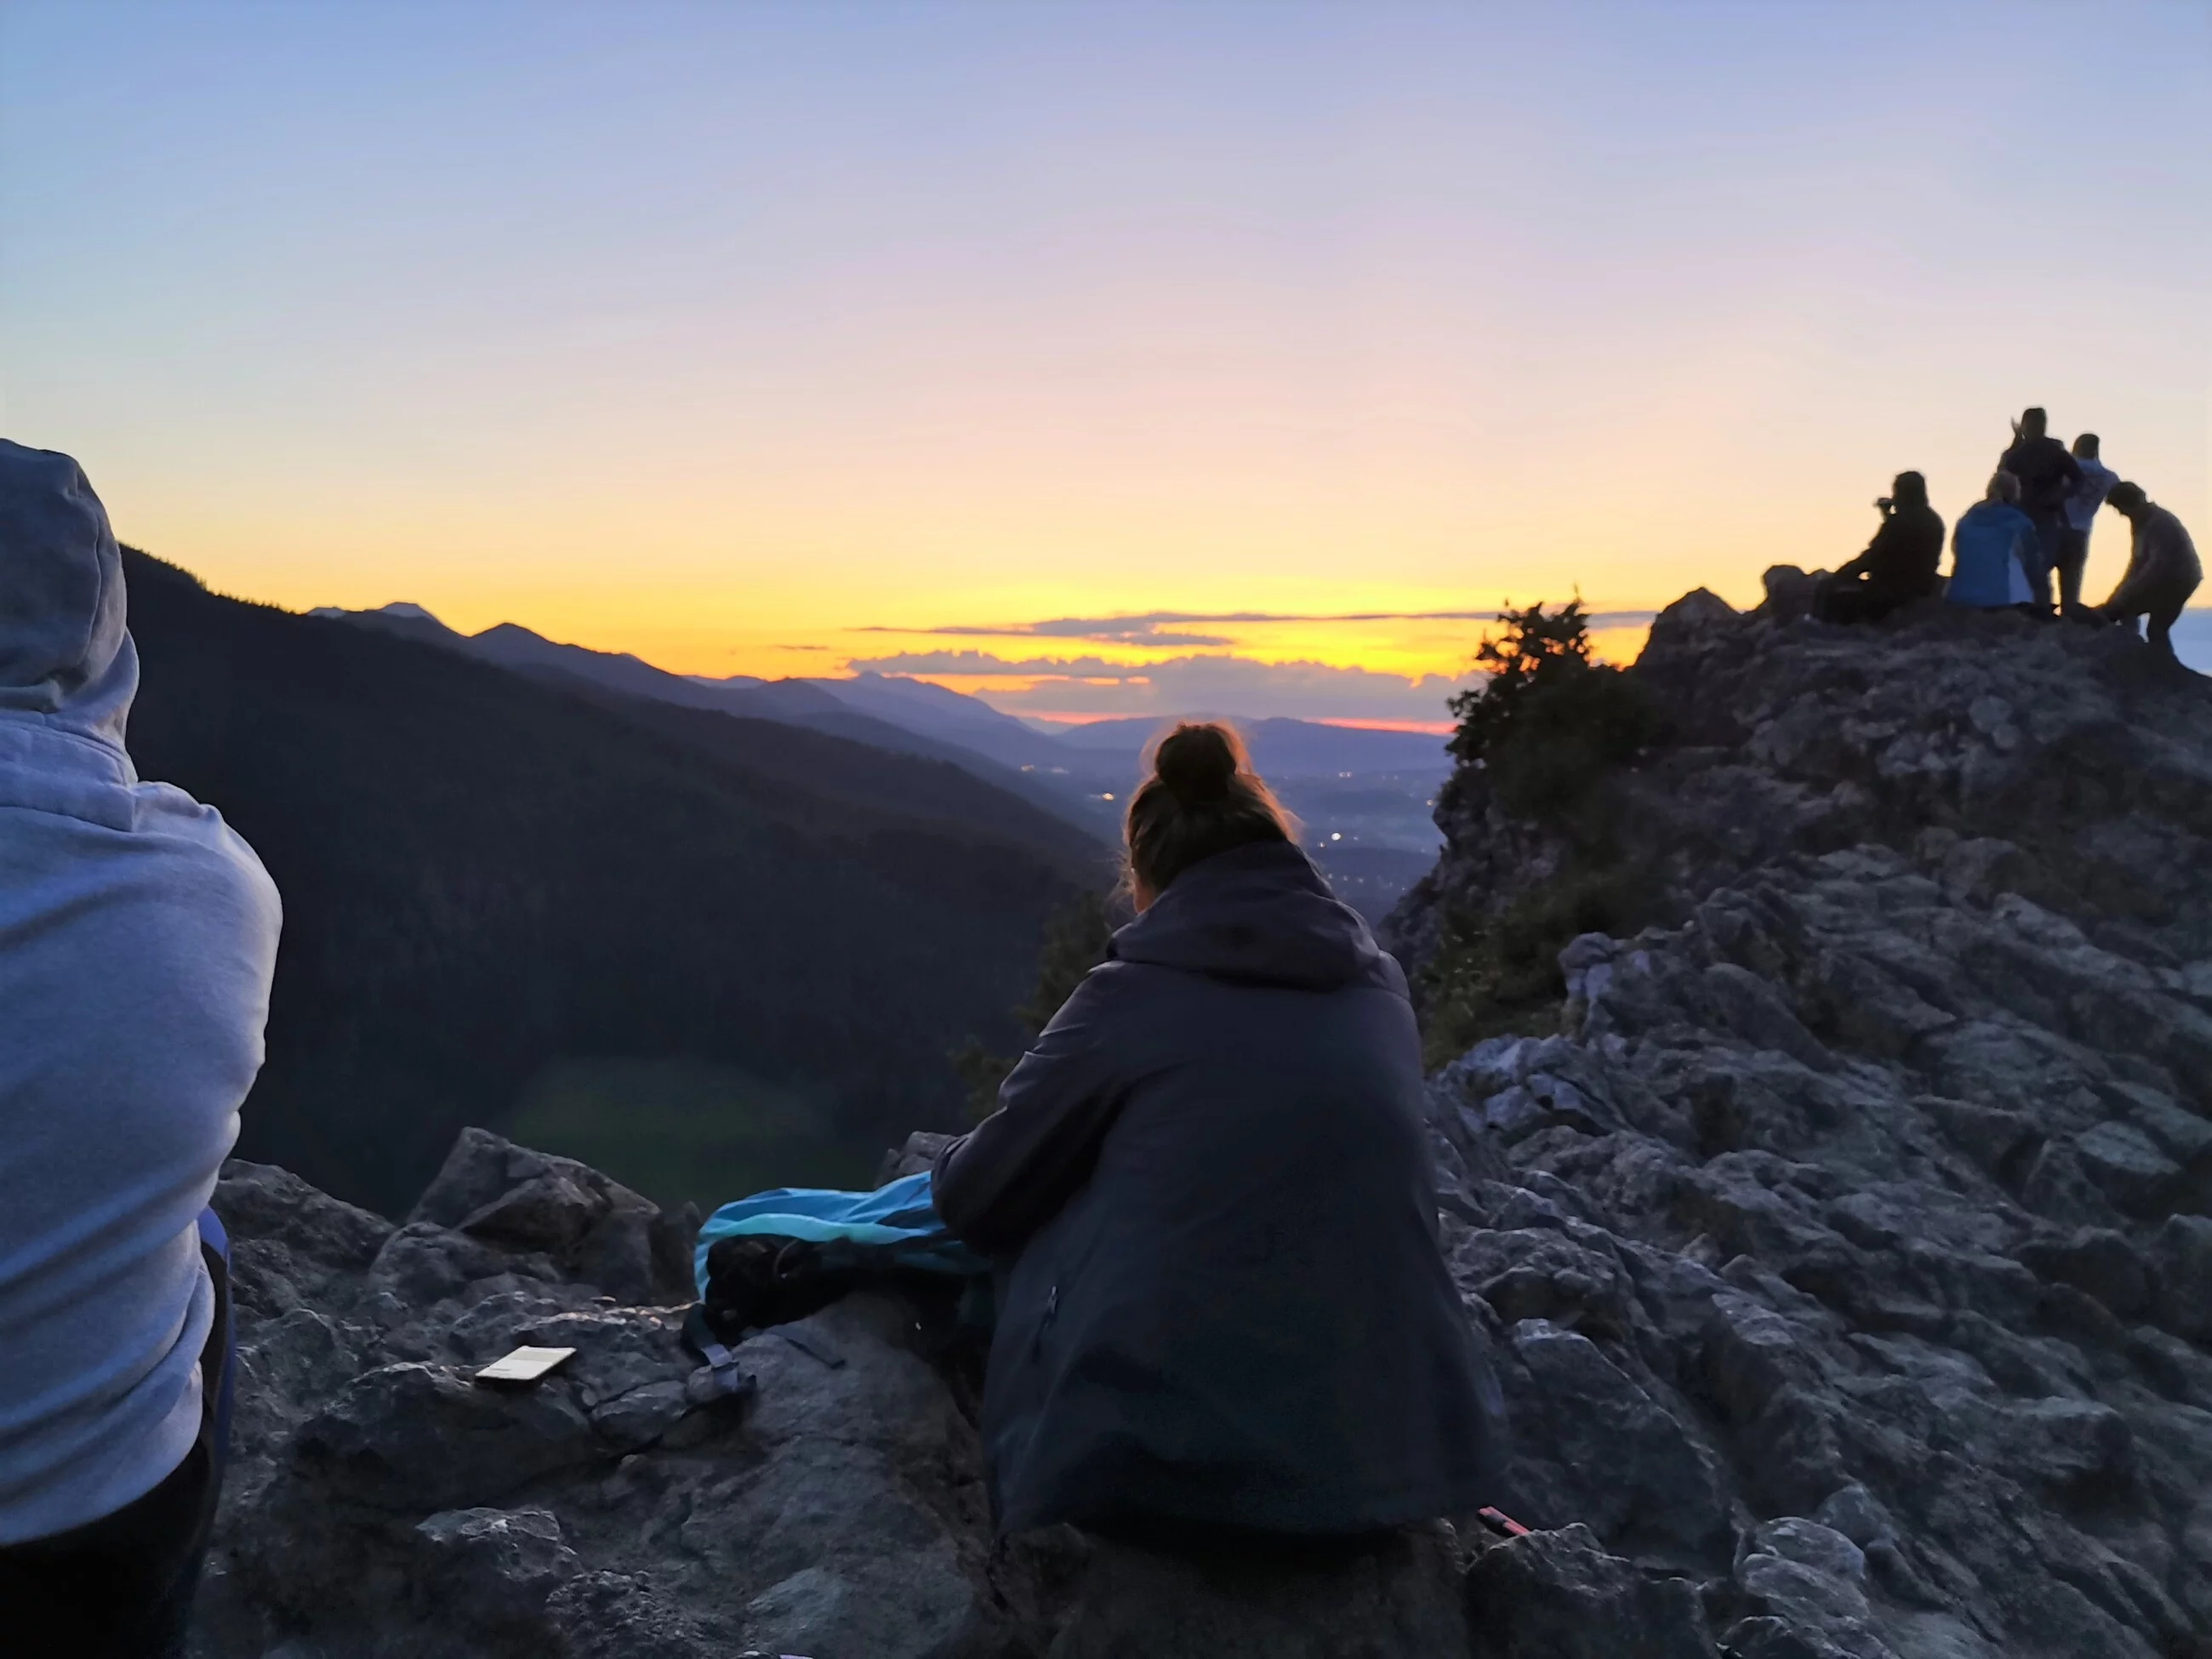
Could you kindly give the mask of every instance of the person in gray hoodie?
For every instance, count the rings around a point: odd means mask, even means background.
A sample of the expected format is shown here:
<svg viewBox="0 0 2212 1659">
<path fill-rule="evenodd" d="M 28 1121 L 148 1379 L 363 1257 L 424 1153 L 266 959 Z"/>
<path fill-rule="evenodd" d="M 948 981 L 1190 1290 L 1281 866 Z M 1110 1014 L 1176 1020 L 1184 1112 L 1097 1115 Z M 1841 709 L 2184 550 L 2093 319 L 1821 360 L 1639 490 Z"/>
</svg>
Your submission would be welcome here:
<svg viewBox="0 0 2212 1659">
<path fill-rule="evenodd" d="M 1346 1540 L 1493 1504 L 1502 1421 L 1497 1385 L 1441 1253 L 1419 1040 L 1402 973 L 1292 841 L 1284 816 L 1223 727 L 1184 725 L 1166 738 L 1127 814 L 1129 882 L 1139 911 L 1007 1079 L 994 1116 L 944 1149 L 933 1165 L 933 1201 L 952 1232 L 1000 1262 L 1001 1293 L 981 1416 L 994 1510 L 1002 1534 L 1063 1522 L 1147 1543 Z"/>
<path fill-rule="evenodd" d="M 0 441 L 0 1647 L 80 1658 L 179 1654 L 218 1487 L 227 1291 L 207 1203 L 238 1127 L 238 1109 L 259 1066 L 280 919 L 277 892 L 252 850 L 210 810 L 177 788 L 138 779 L 123 742 L 138 675 L 118 548 L 100 503 L 70 458 Z"/>
</svg>

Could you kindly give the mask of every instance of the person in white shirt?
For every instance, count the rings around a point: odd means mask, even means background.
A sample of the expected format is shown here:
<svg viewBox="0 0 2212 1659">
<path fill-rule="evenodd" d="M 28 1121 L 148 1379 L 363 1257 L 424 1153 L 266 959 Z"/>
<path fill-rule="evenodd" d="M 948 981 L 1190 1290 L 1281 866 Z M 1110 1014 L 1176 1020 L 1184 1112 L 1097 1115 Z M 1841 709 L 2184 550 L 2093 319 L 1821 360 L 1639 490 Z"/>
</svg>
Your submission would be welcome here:
<svg viewBox="0 0 2212 1659">
<path fill-rule="evenodd" d="M 2080 470 L 2080 480 L 2064 503 L 2065 522 L 2056 568 L 2059 581 L 2062 615 L 2071 617 L 2083 614 L 2080 600 L 2092 524 L 2099 509 L 2118 479 L 2118 474 L 2101 462 L 2098 434 L 2083 434 L 2076 437 L 2071 449 Z"/>
</svg>

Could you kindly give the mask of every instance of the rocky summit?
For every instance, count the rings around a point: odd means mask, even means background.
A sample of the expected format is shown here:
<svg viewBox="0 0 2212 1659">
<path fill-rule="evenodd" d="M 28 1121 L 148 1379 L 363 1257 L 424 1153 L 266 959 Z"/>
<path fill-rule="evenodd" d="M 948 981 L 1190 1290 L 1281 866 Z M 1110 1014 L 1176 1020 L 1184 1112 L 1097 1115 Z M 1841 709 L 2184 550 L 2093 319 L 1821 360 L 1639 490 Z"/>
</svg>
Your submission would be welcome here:
<svg viewBox="0 0 2212 1659">
<path fill-rule="evenodd" d="M 1463 1521 L 1328 1562 L 1181 1562 L 1058 1532 L 992 1546 L 974 1420 L 975 1374 L 925 1307 L 866 1293 L 743 1344 L 750 1398 L 710 1399 L 679 1340 L 690 1228 L 591 1170 L 471 1130 L 404 1225 L 348 1207 L 274 1168 L 234 1164 L 216 1200 L 234 1233 L 240 1343 L 234 1451 L 198 1638 L 204 1659 L 790 1654 L 817 1659 L 2201 1659 L 2212 1647 L 2212 690 L 2116 632 L 1929 609 L 1875 629 L 1832 629 L 1803 617 L 1807 579 L 1784 569 L 1753 613 L 1695 593 L 1664 612 L 1631 678 L 1659 711 L 1661 737 L 1607 781 L 1612 860 L 1642 887 L 1651 925 L 1565 941 L 1555 1000 L 1446 1060 L 1431 1082 L 1445 1238 L 1468 1309 L 1496 1348 L 1515 1436 L 1505 1505 L 1536 1530 L 1507 1540 Z M 1394 920 L 1395 943 L 1420 974 L 1455 931 L 1540 902 L 1588 854 L 1555 825 L 1512 816 L 1472 766 L 1440 799 L 1446 854 Z M 466 1377 L 521 1343 L 575 1347 L 577 1358 L 536 1386 L 501 1392 Z"/>
</svg>

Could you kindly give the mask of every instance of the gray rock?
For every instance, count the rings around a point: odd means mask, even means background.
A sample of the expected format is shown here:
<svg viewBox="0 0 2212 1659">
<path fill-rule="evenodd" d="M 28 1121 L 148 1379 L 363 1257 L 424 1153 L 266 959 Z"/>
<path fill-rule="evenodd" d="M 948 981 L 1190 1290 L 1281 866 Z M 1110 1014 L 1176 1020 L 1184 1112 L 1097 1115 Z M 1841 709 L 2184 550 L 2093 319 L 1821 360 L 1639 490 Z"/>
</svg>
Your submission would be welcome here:
<svg viewBox="0 0 2212 1659">
<path fill-rule="evenodd" d="M 1806 1028 L 1772 985 L 1751 971 L 1732 963 L 1717 963 L 1705 969 L 1704 988 L 1723 1026 L 1758 1046 L 1776 1049 L 1814 1069 L 1824 1069 L 1833 1062 L 1826 1050 Z"/>
<path fill-rule="evenodd" d="M 1863 1550 L 1895 1533 L 1895 1523 L 1884 1507 L 1863 1485 L 1854 1483 L 1832 1494 L 1820 1507 L 1814 1519 Z"/>
<path fill-rule="evenodd" d="M 1693 596 L 1662 617 L 1634 672 L 1668 726 L 1600 802 L 1656 921 L 1632 939 L 1584 933 L 1561 952 L 1562 1002 L 1440 1067 L 1428 1086 L 1449 1266 L 1469 1316 L 1498 1345 L 1515 1441 L 1501 1507 L 1552 1528 L 1454 1557 L 1438 1539 L 1326 1571 L 1214 1570 L 1056 1534 L 992 1544 L 970 1370 L 930 1352 L 896 1299 L 858 1297 L 741 1349 L 754 1396 L 691 1405 L 674 1305 L 689 1299 L 689 1227 L 590 1169 L 469 1131 L 403 1228 L 336 1206 L 279 1172 L 234 1165 L 216 1200 L 234 1220 L 240 1353 L 237 1449 L 206 1584 L 202 1659 L 428 1659 L 508 1651 L 610 1659 L 766 1653 L 953 1659 L 1274 1651 L 1717 1659 L 1714 1629 L 1735 1659 L 2181 1659 L 2212 1647 L 2212 692 L 2154 672 L 2118 630 L 2052 629 L 1930 605 L 1871 629 L 1829 629 L 1802 616 L 1809 578 L 1781 570 L 1754 613 Z M 1514 820 L 1471 769 L 1438 795 L 1446 853 L 1390 927 L 1413 968 L 1449 915 L 1545 915 L 1578 852 L 1559 826 Z M 572 1364 L 532 1391 L 493 1395 L 463 1374 L 522 1340 L 575 1346 Z M 941 1140 L 919 1135 L 885 1163 L 884 1179 L 924 1168 Z"/>
<path fill-rule="evenodd" d="M 2075 1138 L 2074 1147 L 2084 1171 L 2112 1202 L 2134 1215 L 2154 1212 L 2177 1187 L 2183 1170 L 2143 1131 L 2129 1123 L 2111 1121 L 2097 1125 Z"/>
<path fill-rule="evenodd" d="M 331 1405 L 303 1423 L 291 1443 L 289 1478 L 367 1507 L 397 1515 L 491 1504 L 548 1473 L 604 1460 L 605 1454 L 565 1384 L 558 1382 L 513 1389 L 474 1385 L 445 1367 L 405 1363 L 379 1367 L 354 1380 Z"/>
<path fill-rule="evenodd" d="M 1584 1336 L 1532 1318 L 1510 1333 L 1506 1389 L 1522 1452 L 1536 1455 L 1520 1473 L 1521 1488 L 1543 1502 L 1535 1516 L 1553 1526 L 1580 1520 L 1601 1540 L 1694 1556 L 1727 1548 L 1730 1507 L 1716 1463 L 1685 1431 L 1685 1426 Z"/>
<path fill-rule="evenodd" d="M 1475 1659 L 1713 1659 L 1715 1650 L 1695 1585 L 1685 1578 L 1646 1576 L 1627 1560 L 1604 1553 L 1587 1528 L 1577 1526 L 1512 1540 L 1478 1555 L 1468 1576 L 1468 1617 Z"/>
<path fill-rule="evenodd" d="M 2156 1285 L 2156 1301 L 2160 1322 L 2179 1335 L 2201 1343 L 2212 1342 L 2212 1219 L 2197 1216 L 2176 1216 L 2167 1218 L 2151 1241 L 2149 1258 Z"/>
<path fill-rule="evenodd" d="M 1710 1616 L 1740 1652 L 1967 1656 L 2185 1652 L 2212 1640 L 2212 1586 L 2178 1542 L 2212 1462 L 2212 1076 L 2203 964 L 2212 951 L 2212 699 L 2203 683 L 2143 678 L 2127 641 L 1914 611 L 1881 629 L 1823 629 L 1799 620 L 1806 579 L 1779 570 L 1771 602 L 1743 617 L 1702 603 L 1670 612 L 1632 673 L 1673 724 L 1670 737 L 1605 785 L 1621 849 L 1671 923 L 1629 939 L 1577 938 L 1559 959 L 1567 989 L 1545 1066 L 1592 1098 L 1637 1103 L 1615 1125 L 1566 1134 L 1534 1109 L 1522 1038 L 1483 1043 L 1438 1074 L 1465 1080 L 1462 1192 L 1451 1261 L 1462 1290 L 1485 1310 L 1572 1329 L 1717 1464 L 1741 1553 L 1725 1586 L 1705 1585 Z M 1541 908 L 1562 864 L 1557 839 L 1505 815 L 1478 773 L 1462 772 L 1438 798 L 1446 854 L 1391 925 L 1418 964 L 1440 912 Z M 1523 1487 L 1539 1519 L 1589 1521 L 1645 1574 L 1681 1560 L 1680 1544 L 1620 1530 L 1622 1495 L 1589 1481 L 1635 1461 L 1562 1441 L 1545 1394 L 1509 1371 Z M 1540 1175 L 1567 1188 L 1540 1213 L 1528 1197 Z"/>
<path fill-rule="evenodd" d="M 478 1508 L 434 1514 L 416 1524 L 418 1573 L 412 1586 L 414 1602 L 431 1621 L 449 1621 L 478 1640 L 544 1640 L 554 1635 L 545 1619 L 546 1604 L 554 1592 L 581 1571 L 576 1554 L 564 1544 L 558 1520 L 546 1510 L 502 1510 Z"/>
<path fill-rule="evenodd" d="M 549 1170 L 503 1192 L 462 1218 L 459 1231 L 510 1249 L 565 1254 L 574 1249 L 605 1211 L 605 1201 L 559 1174 Z"/>
<path fill-rule="evenodd" d="M 2108 1228 L 2080 1229 L 2063 1240 L 2035 1241 L 2021 1248 L 2021 1259 L 2041 1277 L 2071 1285 L 2096 1298 L 2120 1319 L 2132 1319 L 2150 1305 L 2151 1274 L 2142 1255 L 2124 1235 Z"/>
</svg>

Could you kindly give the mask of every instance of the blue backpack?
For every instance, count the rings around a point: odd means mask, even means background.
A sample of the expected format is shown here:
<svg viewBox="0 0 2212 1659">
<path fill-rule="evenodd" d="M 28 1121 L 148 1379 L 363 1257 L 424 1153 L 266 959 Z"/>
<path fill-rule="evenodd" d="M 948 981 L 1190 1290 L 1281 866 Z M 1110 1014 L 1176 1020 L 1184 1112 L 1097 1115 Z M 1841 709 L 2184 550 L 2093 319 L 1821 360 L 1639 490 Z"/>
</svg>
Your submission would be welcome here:
<svg viewBox="0 0 2212 1659">
<path fill-rule="evenodd" d="M 931 1203 L 930 1174 L 924 1170 L 867 1193 L 802 1188 L 776 1188 L 722 1206 L 704 1223 L 698 1235 L 693 1260 L 705 1330 L 724 1345 L 737 1342 L 746 1332 L 799 1320 L 858 1288 L 890 1285 L 960 1299 L 963 1323 L 987 1322 L 990 1263 L 950 1234 Z"/>
</svg>

